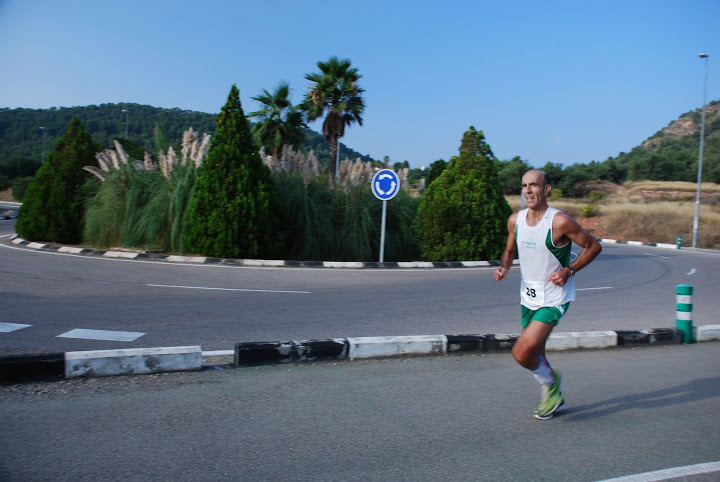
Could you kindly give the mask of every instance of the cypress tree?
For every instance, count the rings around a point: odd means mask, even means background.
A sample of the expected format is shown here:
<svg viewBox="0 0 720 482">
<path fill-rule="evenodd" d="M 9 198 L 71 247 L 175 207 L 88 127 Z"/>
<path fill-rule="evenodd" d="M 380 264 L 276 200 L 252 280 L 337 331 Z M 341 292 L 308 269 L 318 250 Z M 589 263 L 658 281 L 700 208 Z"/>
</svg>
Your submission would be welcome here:
<svg viewBox="0 0 720 482">
<path fill-rule="evenodd" d="M 464 134 L 458 156 L 454 157 L 440 176 L 429 185 L 425 192 L 417 216 L 415 226 L 422 257 L 432 261 L 488 260 L 498 259 L 505 246 L 507 235 L 507 222 L 511 209 L 504 197 L 504 191 L 498 177 L 496 162 L 490 147 L 486 142 L 482 131 L 477 131 L 472 127 Z"/>
<path fill-rule="evenodd" d="M 217 119 L 217 129 L 211 143 L 208 155 L 199 171 L 184 224 L 184 248 L 188 251 L 208 256 L 238 258 L 249 258 L 275 255 L 280 237 L 280 205 L 270 170 L 263 164 L 252 138 L 249 123 L 242 110 L 237 87 L 233 85 L 226 103 Z"/>
<path fill-rule="evenodd" d="M 73 244 L 79 243 L 81 239 L 84 208 L 83 186 L 87 179 L 83 166 L 95 164 L 95 153 L 102 149 L 95 143 L 87 132 L 83 124 L 77 117 L 73 117 L 68 129 L 57 143 L 53 152 L 39 169 L 26 191 L 16 225 L 16 230 L 20 236 L 28 240 L 45 241 Z"/>
</svg>

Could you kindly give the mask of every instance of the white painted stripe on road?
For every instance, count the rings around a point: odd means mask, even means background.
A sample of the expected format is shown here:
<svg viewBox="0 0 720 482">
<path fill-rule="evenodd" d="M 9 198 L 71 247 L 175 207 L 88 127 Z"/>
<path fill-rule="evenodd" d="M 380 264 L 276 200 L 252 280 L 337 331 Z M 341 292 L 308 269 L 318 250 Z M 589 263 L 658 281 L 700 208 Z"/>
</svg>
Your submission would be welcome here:
<svg viewBox="0 0 720 482">
<path fill-rule="evenodd" d="M 686 275 L 689 276 L 693 275 L 695 274 L 697 270 L 695 268 L 691 268 L 693 269 L 690 269 Z"/>
<path fill-rule="evenodd" d="M 0 333 L 9 333 L 15 331 L 32 326 L 32 325 L 27 324 L 23 324 L 11 323 L 0 322 Z"/>
<path fill-rule="evenodd" d="M 720 461 L 679 467 L 621 477 L 617 478 L 607 479 L 598 482 L 643 482 L 662 481 L 682 477 L 708 473 L 720 472 Z"/>
<path fill-rule="evenodd" d="M 596 290 L 612 289 L 612 287 L 593 287 L 589 288 L 576 288 L 576 291 Z"/>
<path fill-rule="evenodd" d="M 56 337 L 67 338 L 112 341 L 134 341 L 144 335 L 146 333 L 138 332 L 117 331 L 109 330 L 74 329 Z"/>
<path fill-rule="evenodd" d="M 309 291 L 276 290 L 248 289 L 226 288 L 203 287 L 195 286 L 168 285 L 154 284 L 147 284 L 147 286 L 154 287 L 172 288 L 189 289 L 208 290 L 229 291 L 252 292 L 275 293 L 309 294 Z"/>
<path fill-rule="evenodd" d="M 670 258 L 668 256 L 664 256 L 648 253 L 643 253 L 647 256 L 662 258 L 666 259 Z"/>
</svg>

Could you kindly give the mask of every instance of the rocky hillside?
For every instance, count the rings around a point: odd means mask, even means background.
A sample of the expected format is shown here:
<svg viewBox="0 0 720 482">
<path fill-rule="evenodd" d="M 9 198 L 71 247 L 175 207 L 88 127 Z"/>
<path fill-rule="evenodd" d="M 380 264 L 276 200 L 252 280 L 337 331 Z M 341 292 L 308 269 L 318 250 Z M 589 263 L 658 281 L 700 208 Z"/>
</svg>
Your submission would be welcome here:
<svg viewBox="0 0 720 482">
<path fill-rule="evenodd" d="M 694 138 L 698 143 L 702 116 L 701 109 L 684 114 L 664 128 L 642 143 L 642 147 L 651 152 L 661 151 L 663 147 L 667 147 L 674 141 L 681 141 L 687 138 Z M 716 101 L 709 104 L 706 108 L 706 140 L 720 136 L 720 101 Z"/>
</svg>

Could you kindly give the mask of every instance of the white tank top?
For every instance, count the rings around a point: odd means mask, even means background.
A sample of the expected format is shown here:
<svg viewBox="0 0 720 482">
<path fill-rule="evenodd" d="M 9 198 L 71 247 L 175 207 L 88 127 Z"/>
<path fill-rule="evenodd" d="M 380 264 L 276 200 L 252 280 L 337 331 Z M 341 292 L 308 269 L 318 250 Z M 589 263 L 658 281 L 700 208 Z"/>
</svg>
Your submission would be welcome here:
<svg viewBox="0 0 720 482">
<path fill-rule="evenodd" d="M 521 273 L 521 304 L 533 310 L 543 307 L 559 306 L 575 299 L 574 277 L 569 277 L 565 286 L 559 286 L 547 280 L 551 273 L 569 265 L 572 242 L 568 242 L 565 246 L 558 247 L 553 244 L 552 225 L 554 215 L 561 211 L 549 206 L 538 224 L 532 227 L 527 224 L 527 208 L 518 212 L 515 234 Z"/>
</svg>

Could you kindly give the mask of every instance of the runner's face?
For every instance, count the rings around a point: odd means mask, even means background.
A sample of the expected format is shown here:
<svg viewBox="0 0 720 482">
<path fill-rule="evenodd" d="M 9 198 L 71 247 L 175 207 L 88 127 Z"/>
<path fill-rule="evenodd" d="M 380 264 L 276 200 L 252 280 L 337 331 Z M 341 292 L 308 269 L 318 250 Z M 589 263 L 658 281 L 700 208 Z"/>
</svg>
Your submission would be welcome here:
<svg viewBox="0 0 720 482">
<path fill-rule="evenodd" d="M 526 206 L 531 209 L 535 209 L 543 206 L 547 201 L 546 186 L 544 180 L 544 176 L 538 172 L 531 171 L 525 174 L 522 179 L 522 191 L 526 202 Z"/>
</svg>

